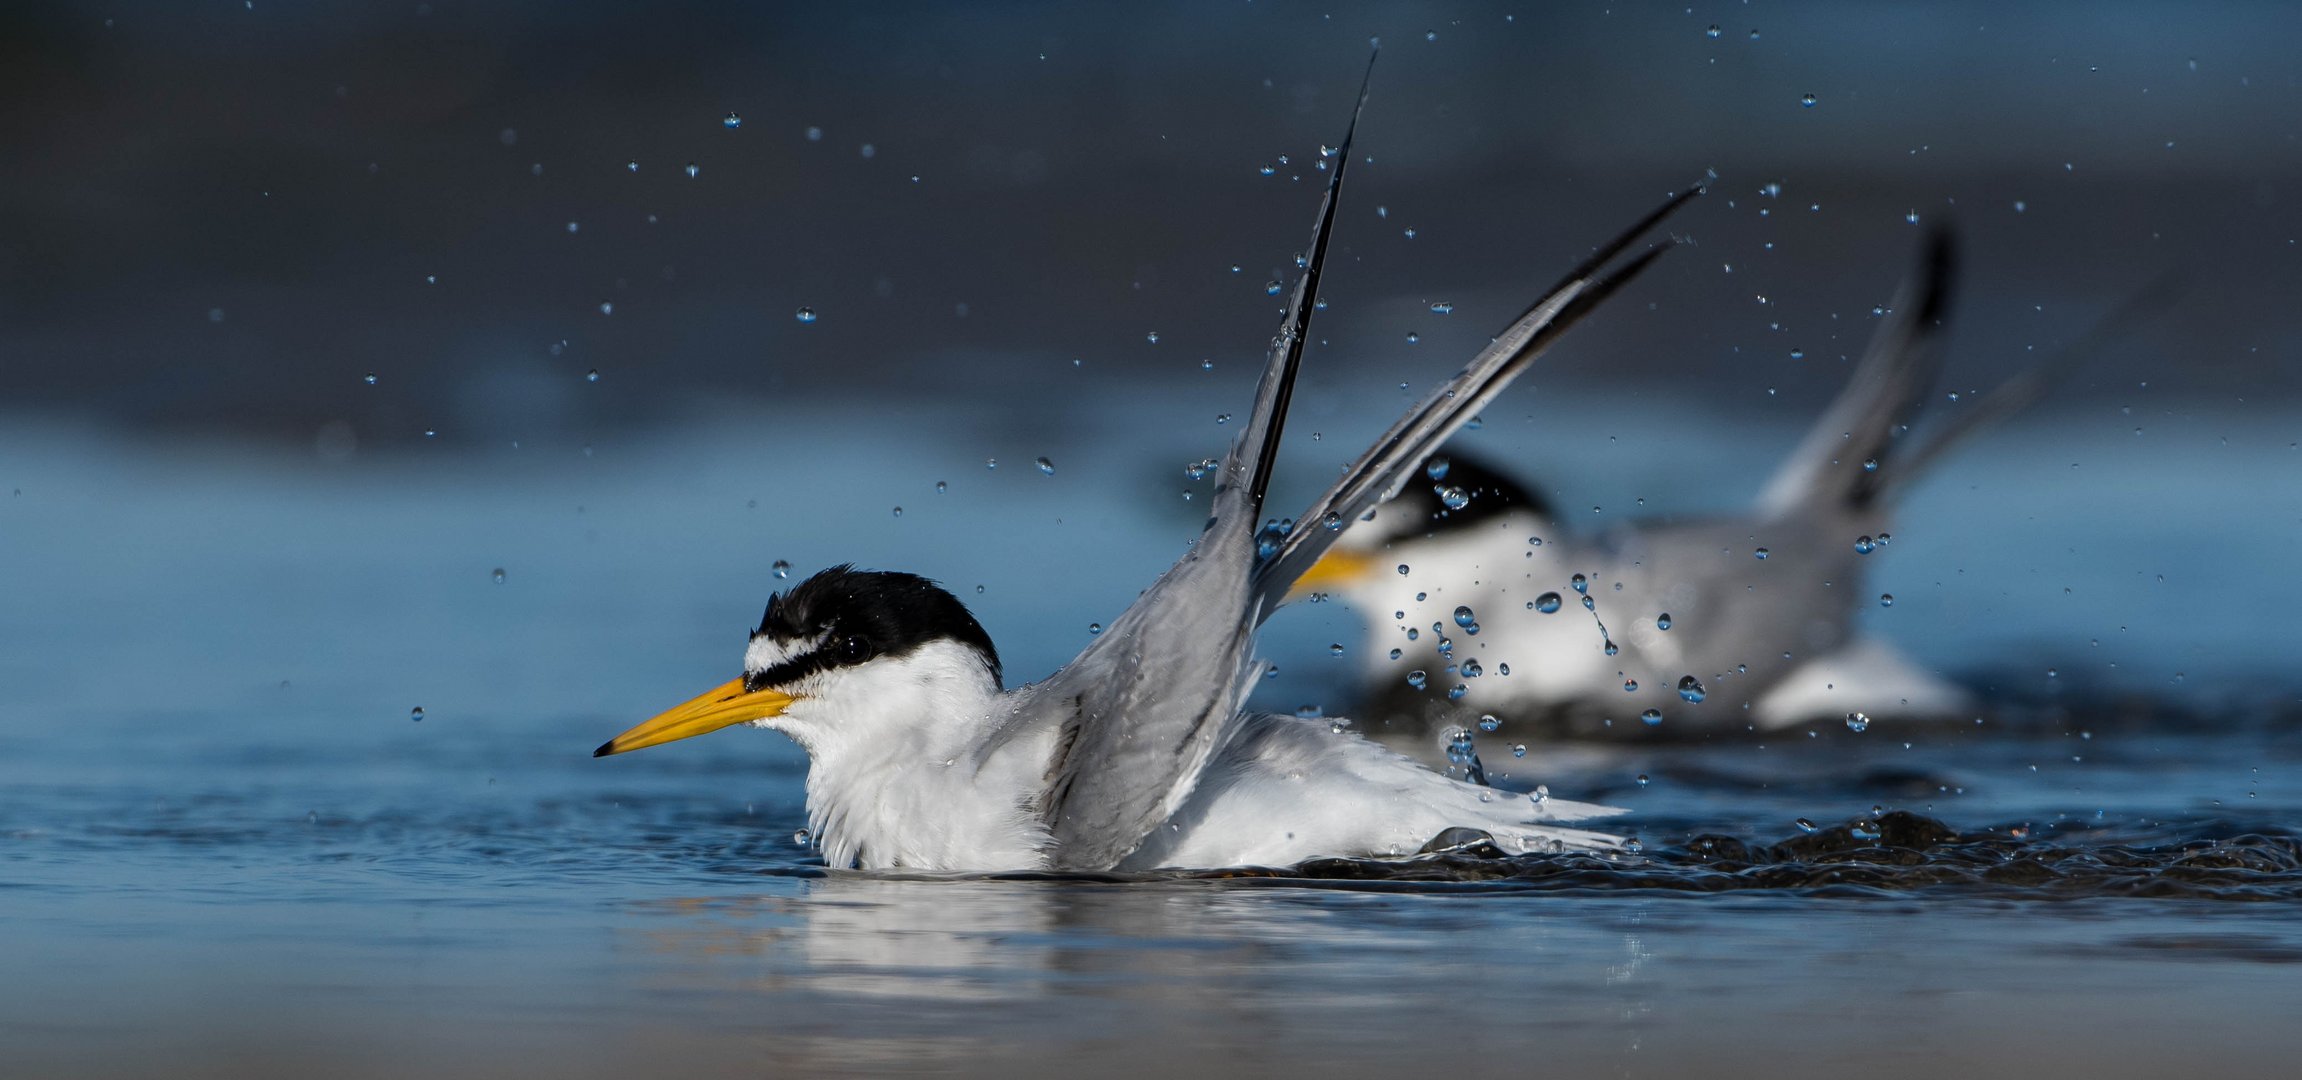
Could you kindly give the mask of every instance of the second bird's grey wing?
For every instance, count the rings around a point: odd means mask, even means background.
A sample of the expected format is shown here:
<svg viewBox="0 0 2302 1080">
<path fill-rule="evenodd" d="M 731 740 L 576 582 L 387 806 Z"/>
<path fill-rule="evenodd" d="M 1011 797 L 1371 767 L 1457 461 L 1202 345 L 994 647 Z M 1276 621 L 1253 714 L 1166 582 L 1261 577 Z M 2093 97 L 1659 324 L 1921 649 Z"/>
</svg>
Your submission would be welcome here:
<svg viewBox="0 0 2302 1080">
<path fill-rule="evenodd" d="M 1267 610 L 1275 608 L 1296 581 L 1336 540 L 1347 525 L 1398 493 L 1432 453 L 1482 409 L 1564 333 L 1642 271 L 1668 247 L 1651 248 L 1612 273 L 1599 273 L 1652 227 L 1704 190 L 1699 184 L 1673 196 L 1578 265 L 1483 349 L 1465 368 L 1407 411 L 1386 433 L 1344 471 L 1343 476 L 1304 513 L 1277 553 L 1257 571 L 1256 590 Z"/>
<path fill-rule="evenodd" d="M 1936 383 L 1945 355 L 1941 343 L 1949 314 L 1956 269 L 1954 241 L 1948 229 L 1937 226 L 1929 233 L 1917 273 L 1901 285 L 1887 315 L 1842 390 L 1764 487 L 1756 505 L 1761 517 L 1779 517 L 1806 508 L 1867 506 L 1901 465 L 1891 459 L 1894 445 Z"/>
<path fill-rule="evenodd" d="M 1251 678 L 1253 633 L 1263 614 L 1250 586 L 1258 562 L 1256 531 L 1310 322 L 1341 185 L 1366 92 L 1364 81 L 1350 126 L 1338 149 L 1305 264 L 1278 335 L 1272 343 L 1248 421 L 1226 455 L 1206 525 L 1188 553 L 1158 579 L 1073 662 L 1020 698 L 1010 732 L 1054 726 L 1056 742 L 1040 810 L 1052 843 L 1049 860 L 1057 869 L 1108 869 L 1132 852 L 1189 797 L 1203 768 L 1235 732 Z"/>
</svg>

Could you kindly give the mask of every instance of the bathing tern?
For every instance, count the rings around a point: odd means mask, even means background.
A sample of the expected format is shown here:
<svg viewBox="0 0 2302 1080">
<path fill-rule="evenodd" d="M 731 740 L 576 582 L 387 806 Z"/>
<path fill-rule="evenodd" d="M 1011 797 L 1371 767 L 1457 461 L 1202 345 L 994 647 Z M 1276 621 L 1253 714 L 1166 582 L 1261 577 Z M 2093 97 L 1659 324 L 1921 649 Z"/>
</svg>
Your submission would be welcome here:
<svg viewBox="0 0 2302 1080">
<path fill-rule="evenodd" d="M 1247 711 L 1244 704 L 1263 667 L 1251 652 L 1258 627 L 1284 600 L 1292 583 L 1358 519 L 1419 474 L 1423 461 L 1559 337 L 1670 247 L 1655 245 L 1607 270 L 1645 233 L 1702 189 L 1681 191 L 1576 267 L 1453 377 L 1394 424 L 1290 528 L 1262 517 L 1365 90 L 1365 86 L 1334 162 L 1301 276 L 1267 359 L 1249 418 L 1224 459 L 1209 518 L 1191 548 L 1075 659 L 1042 682 L 1004 690 L 995 646 L 960 601 L 921 576 L 833 567 L 770 599 L 743 655 L 742 675 L 621 734 L 594 751 L 603 757 L 742 724 L 784 732 L 808 752 L 807 803 L 811 832 L 830 866 L 919 870 L 1098 870 L 1293 864 L 1314 856 L 1408 855 L 1449 830 L 1483 830 L 1506 852 L 1612 848 L 1618 838 L 1564 825 L 1620 812 L 1538 794 L 1526 797 L 1448 778 L 1322 720 Z"/>
<path fill-rule="evenodd" d="M 1370 693 L 1361 716 L 1408 738 L 1431 736 L 1463 758 L 1462 739 L 1473 725 L 1516 735 L 1697 735 L 1725 730 L 1768 730 L 1817 720 L 1952 716 L 1972 706 L 1965 691 L 1856 629 L 1857 611 L 1876 601 L 1863 582 L 1871 553 L 1889 544 L 1897 502 L 1927 467 L 1964 438 L 2026 408 L 2130 317 L 2153 309 L 2173 291 L 2161 281 L 2062 352 L 2012 378 L 1918 440 L 1907 434 L 1938 383 L 1956 273 L 1953 237 L 1939 228 L 1925 240 L 1916 272 L 1904 283 L 1847 385 L 1778 468 L 1745 514 L 1672 522 L 1636 522 L 1597 534 L 1578 534 L 1547 502 L 1486 462 L 1452 448 L 1430 458 L 1403 494 L 1357 522 L 1298 583 L 1298 592 L 1327 592 L 1368 614 L 1363 670 Z"/>
</svg>

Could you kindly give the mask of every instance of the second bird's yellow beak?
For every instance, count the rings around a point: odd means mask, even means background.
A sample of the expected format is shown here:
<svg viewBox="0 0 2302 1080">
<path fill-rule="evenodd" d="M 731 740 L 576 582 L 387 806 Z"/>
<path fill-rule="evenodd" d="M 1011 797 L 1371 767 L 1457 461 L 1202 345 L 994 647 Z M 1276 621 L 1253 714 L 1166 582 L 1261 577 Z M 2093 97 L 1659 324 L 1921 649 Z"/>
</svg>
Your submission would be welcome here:
<svg viewBox="0 0 2302 1080">
<path fill-rule="evenodd" d="M 1299 577 L 1288 592 L 1287 601 L 1298 600 L 1317 592 L 1322 592 L 1361 582 L 1375 572 L 1377 564 L 1374 554 L 1334 550 L 1330 550 Z"/>
</svg>

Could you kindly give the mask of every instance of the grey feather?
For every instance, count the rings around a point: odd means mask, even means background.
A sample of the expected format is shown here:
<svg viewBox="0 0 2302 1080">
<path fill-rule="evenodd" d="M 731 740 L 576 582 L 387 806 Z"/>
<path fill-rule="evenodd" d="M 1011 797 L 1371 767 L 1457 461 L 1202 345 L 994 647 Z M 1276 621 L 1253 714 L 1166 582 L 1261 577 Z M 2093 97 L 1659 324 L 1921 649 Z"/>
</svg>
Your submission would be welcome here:
<svg viewBox="0 0 2302 1080">
<path fill-rule="evenodd" d="M 1258 667 L 1251 654 L 1255 630 L 1281 599 L 1293 577 L 1331 543 L 1336 530 L 1300 527 L 1259 553 L 1258 524 L 1309 322 L 1357 119 L 1355 111 L 1321 207 L 1304 273 L 1268 357 L 1248 421 L 1227 454 L 1206 525 L 1190 550 L 1073 662 L 1041 684 L 1020 689 L 1000 733 L 979 752 L 987 755 L 1018 737 L 1054 726 L 1054 753 L 1039 810 L 1049 836 L 1048 862 L 1055 869 L 1096 870 L 1120 864 L 1182 808 L 1206 767 L 1239 731 Z M 1466 421 L 1560 334 L 1643 269 L 1662 249 L 1648 252 L 1611 274 L 1596 273 L 1694 192 L 1675 197 L 1575 269 L 1451 382 L 1400 420 L 1303 519 L 1346 509 L 1355 517 L 1395 490 L 1428 452 Z"/>
<path fill-rule="evenodd" d="M 1869 505 L 1881 490 L 1881 482 L 1896 472 L 1895 446 L 1937 381 L 1944 355 L 1942 346 L 1957 269 L 1953 238 L 1946 227 L 1930 230 L 1918 272 L 1899 287 L 1889 312 L 1843 390 L 1764 487 L 1757 504 L 1761 517 L 1780 518 L 1822 501 L 1857 508 Z"/>
<path fill-rule="evenodd" d="M 1018 713 L 1058 715 L 1064 751 L 1051 762 L 1042 813 L 1051 838 L 1050 862 L 1057 869 L 1104 869 L 1124 859 L 1188 797 L 1204 765 L 1230 738 L 1247 694 L 1254 631 L 1263 614 L 1249 593 L 1256 562 L 1256 529 L 1310 322 L 1340 190 L 1368 89 L 1364 80 L 1350 126 L 1337 152 L 1304 267 L 1278 335 L 1273 341 L 1248 420 L 1226 455 L 1207 524 L 1190 552 L 1167 571 L 1074 662 L 1020 700 Z"/>
</svg>

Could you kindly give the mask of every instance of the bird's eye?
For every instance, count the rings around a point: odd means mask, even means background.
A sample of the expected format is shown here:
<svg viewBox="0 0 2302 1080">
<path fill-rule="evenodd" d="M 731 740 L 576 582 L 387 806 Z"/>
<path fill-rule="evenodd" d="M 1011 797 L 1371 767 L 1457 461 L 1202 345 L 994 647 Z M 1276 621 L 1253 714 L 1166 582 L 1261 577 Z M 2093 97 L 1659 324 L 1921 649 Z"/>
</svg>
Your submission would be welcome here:
<svg viewBox="0 0 2302 1080">
<path fill-rule="evenodd" d="M 844 637 L 840 646 L 843 657 L 851 661 L 858 661 L 868 658 L 871 654 L 871 646 L 867 639 L 860 635 L 851 634 Z"/>
</svg>

